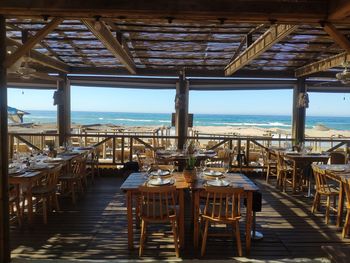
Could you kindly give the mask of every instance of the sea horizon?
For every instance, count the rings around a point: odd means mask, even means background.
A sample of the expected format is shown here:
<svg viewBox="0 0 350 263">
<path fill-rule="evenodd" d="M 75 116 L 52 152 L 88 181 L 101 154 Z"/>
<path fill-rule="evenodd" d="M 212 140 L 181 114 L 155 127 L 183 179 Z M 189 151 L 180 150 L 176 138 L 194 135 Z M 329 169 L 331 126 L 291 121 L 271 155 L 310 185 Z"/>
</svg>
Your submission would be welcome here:
<svg viewBox="0 0 350 263">
<path fill-rule="evenodd" d="M 171 126 L 171 113 L 147 113 L 127 112 L 93 111 L 72 111 L 72 123 L 84 125 L 93 124 L 109 124 L 129 126 Z M 194 115 L 193 126 L 229 126 L 238 127 L 240 126 L 247 127 L 276 128 L 291 129 L 291 116 L 287 115 L 253 114 L 210 114 L 198 113 Z M 306 121 L 306 128 L 312 128 L 316 125 L 323 125 L 331 129 L 340 130 L 350 130 L 350 117 L 340 116 L 307 116 Z M 52 110 L 24 110 L 31 114 L 24 116 L 24 123 L 35 123 L 39 124 L 54 123 L 57 121 L 56 111 Z"/>
</svg>

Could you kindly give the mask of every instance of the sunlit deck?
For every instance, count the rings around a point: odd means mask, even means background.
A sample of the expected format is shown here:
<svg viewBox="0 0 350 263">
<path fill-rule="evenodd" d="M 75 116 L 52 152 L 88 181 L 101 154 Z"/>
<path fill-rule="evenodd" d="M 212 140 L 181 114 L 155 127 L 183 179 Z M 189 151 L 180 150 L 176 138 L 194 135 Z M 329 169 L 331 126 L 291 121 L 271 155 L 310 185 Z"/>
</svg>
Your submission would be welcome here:
<svg viewBox="0 0 350 263">
<path fill-rule="evenodd" d="M 22 231 L 12 228 L 11 233 L 11 239 L 12 257 L 18 259 L 88 259 L 97 260 L 139 259 L 137 247 L 133 253 L 129 252 L 127 245 L 126 210 L 124 194 L 119 188 L 123 181 L 123 177 L 101 177 L 89 188 L 88 193 L 79 199 L 76 207 L 72 206 L 70 200 L 61 201 L 61 212 L 49 215 L 49 221 L 46 226 L 42 224 L 42 216 L 36 215 L 32 230 L 26 227 Z M 342 246 L 349 245 L 350 239 L 342 239 L 334 224 L 325 225 L 323 214 L 313 215 L 310 211 L 312 200 L 299 195 L 292 196 L 288 193 L 283 193 L 272 185 L 268 184 L 258 176 L 253 177 L 261 189 L 263 196 L 263 211 L 257 214 L 258 230 L 263 232 L 264 240 L 253 242 L 250 259 L 259 259 L 280 260 L 288 258 L 299 258 L 316 259 L 328 257 L 320 246 Z M 148 238 L 144 259 L 159 259 L 176 260 L 173 249 L 172 236 L 167 234 L 170 227 L 162 233 L 155 234 Z M 209 238 L 207 247 L 206 259 L 232 259 L 237 255 L 234 243 L 229 239 L 217 239 Z M 187 209 L 186 222 L 186 239 L 185 248 L 180 259 L 193 259 L 199 256 L 193 251 L 189 209 Z M 138 247 L 139 230 L 137 228 L 135 239 Z"/>
</svg>

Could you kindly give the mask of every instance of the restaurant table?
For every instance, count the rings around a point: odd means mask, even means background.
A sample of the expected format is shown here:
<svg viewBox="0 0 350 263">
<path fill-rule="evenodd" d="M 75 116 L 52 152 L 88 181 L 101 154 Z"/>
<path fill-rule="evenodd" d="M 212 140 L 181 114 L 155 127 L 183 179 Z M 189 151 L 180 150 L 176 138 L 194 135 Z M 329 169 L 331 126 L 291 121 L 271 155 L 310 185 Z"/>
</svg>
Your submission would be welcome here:
<svg viewBox="0 0 350 263">
<path fill-rule="evenodd" d="M 350 164 L 346 164 L 342 165 L 336 164 L 330 165 L 332 164 L 324 164 L 322 165 L 316 165 L 322 170 L 324 170 L 327 177 L 338 182 L 340 187 L 339 190 L 338 202 L 337 219 L 337 224 L 336 222 L 337 227 L 340 227 L 342 223 L 342 219 L 344 200 L 344 186 L 350 178 Z M 335 168 L 342 168 L 345 170 L 343 171 L 337 171 L 331 170 Z"/>
<path fill-rule="evenodd" d="M 139 191 L 138 187 L 144 184 L 147 180 L 143 173 L 131 173 L 128 177 L 124 182 L 120 188 L 126 193 L 127 212 L 128 226 L 128 247 L 131 251 L 134 247 L 133 238 L 133 197 L 137 195 Z M 184 190 L 189 188 L 189 184 L 185 182 L 184 178 L 182 173 L 173 173 L 172 177 L 176 179 L 174 184 L 178 192 L 179 198 L 179 217 L 178 221 L 179 227 L 179 239 L 180 247 L 183 248 L 184 244 Z"/>
<path fill-rule="evenodd" d="M 246 205 L 245 232 L 246 244 L 246 254 L 249 255 L 251 247 L 251 240 L 252 218 L 253 192 L 259 191 L 258 186 L 246 176 L 240 173 L 229 173 L 225 175 L 224 180 L 230 183 L 233 187 L 243 188 L 247 200 Z M 191 185 L 194 197 L 193 203 L 194 231 L 194 248 L 198 250 L 199 238 L 199 225 L 200 203 L 200 193 L 204 190 L 205 182 L 211 179 L 207 177 L 203 176 Z"/>
<path fill-rule="evenodd" d="M 175 185 L 179 193 L 179 239 L 180 247 L 183 248 L 184 242 L 184 189 L 192 189 L 193 193 L 193 201 L 194 239 L 194 248 L 198 249 L 199 219 L 199 212 L 200 192 L 204 190 L 204 184 L 207 180 L 204 178 L 200 178 L 195 182 L 191 184 L 186 183 L 182 173 L 173 173 L 175 180 Z M 247 199 L 246 216 L 246 252 L 249 256 L 251 245 L 252 212 L 253 192 L 260 190 L 249 178 L 242 174 L 234 173 L 236 174 L 226 174 L 225 179 L 235 186 L 244 188 L 244 192 Z M 131 251 L 134 247 L 133 236 L 133 197 L 138 194 L 138 187 L 144 184 L 147 180 L 142 173 L 131 173 L 122 185 L 121 188 L 126 194 L 128 230 L 128 247 Z"/>
<path fill-rule="evenodd" d="M 320 162 L 325 163 L 327 162 L 329 158 L 329 154 L 308 153 L 296 153 L 292 152 L 282 151 L 282 152 L 284 158 L 292 161 L 293 162 L 293 166 L 292 185 L 293 193 L 295 193 L 297 186 L 297 172 L 298 168 L 301 168 L 308 167 L 314 162 Z M 310 187 L 310 180 L 309 178 L 309 189 Z"/>
</svg>

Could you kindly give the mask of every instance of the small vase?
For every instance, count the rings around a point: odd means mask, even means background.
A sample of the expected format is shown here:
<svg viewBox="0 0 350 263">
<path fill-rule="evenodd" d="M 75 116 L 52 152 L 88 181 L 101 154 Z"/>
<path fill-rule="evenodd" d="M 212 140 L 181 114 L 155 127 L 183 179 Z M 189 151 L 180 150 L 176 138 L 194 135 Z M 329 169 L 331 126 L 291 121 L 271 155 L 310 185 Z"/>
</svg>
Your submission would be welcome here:
<svg viewBox="0 0 350 263">
<path fill-rule="evenodd" d="M 195 169 L 191 170 L 186 170 L 186 168 L 183 172 L 184 178 L 187 183 L 191 183 L 195 181 L 196 179 L 196 171 Z"/>
</svg>

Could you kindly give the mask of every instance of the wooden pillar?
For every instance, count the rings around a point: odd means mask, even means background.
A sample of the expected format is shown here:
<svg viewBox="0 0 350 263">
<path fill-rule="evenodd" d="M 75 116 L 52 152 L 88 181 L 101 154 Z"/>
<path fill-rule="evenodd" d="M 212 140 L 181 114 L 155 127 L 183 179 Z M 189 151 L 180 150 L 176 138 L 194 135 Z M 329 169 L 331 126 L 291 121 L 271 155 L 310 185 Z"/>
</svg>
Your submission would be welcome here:
<svg viewBox="0 0 350 263">
<path fill-rule="evenodd" d="M 298 107 L 298 102 L 300 94 L 306 92 L 305 79 L 303 78 L 298 78 L 297 80 L 297 84 L 294 88 L 293 93 L 293 110 L 292 129 L 292 133 L 293 145 L 304 141 L 305 137 L 305 125 L 306 111 L 305 107 Z"/>
<path fill-rule="evenodd" d="M 58 125 L 59 141 L 59 145 L 62 146 L 66 140 L 67 139 L 67 135 L 70 134 L 71 128 L 71 112 L 70 89 L 70 82 L 65 74 L 62 74 L 61 76 L 63 80 L 58 82 L 58 92 L 59 96 L 57 110 L 58 119 L 57 121 Z"/>
<path fill-rule="evenodd" d="M 185 144 L 187 136 L 188 126 L 188 106 L 189 90 L 189 86 L 187 81 L 186 80 L 184 69 L 179 72 L 179 80 L 176 86 L 176 90 L 175 107 L 176 111 L 175 116 L 175 124 L 176 136 L 178 136 L 177 146 L 179 150 L 183 149 L 183 145 Z"/>
<path fill-rule="evenodd" d="M 5 17 L 2 15 L 0 15 L 0 86 L 0 262 L 6 263 L 10 262 L 9 229 L 9 208 L 8 185 L 8 135 L 7 116 L 7 90 L 6 69 L 4 63 L 6 56 L 6 32 Z"/>
</svg>

